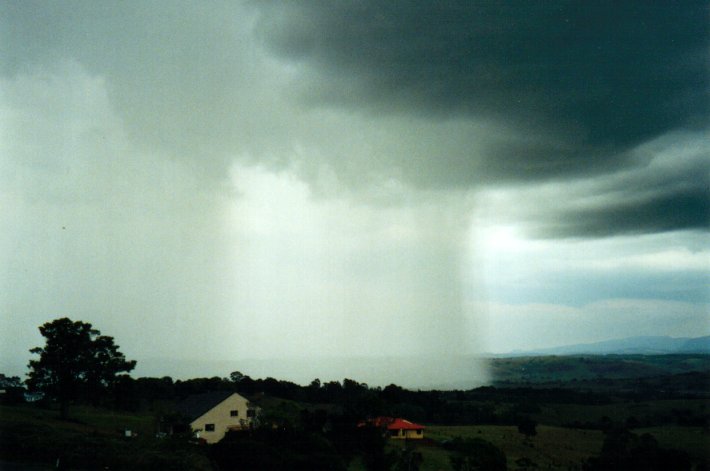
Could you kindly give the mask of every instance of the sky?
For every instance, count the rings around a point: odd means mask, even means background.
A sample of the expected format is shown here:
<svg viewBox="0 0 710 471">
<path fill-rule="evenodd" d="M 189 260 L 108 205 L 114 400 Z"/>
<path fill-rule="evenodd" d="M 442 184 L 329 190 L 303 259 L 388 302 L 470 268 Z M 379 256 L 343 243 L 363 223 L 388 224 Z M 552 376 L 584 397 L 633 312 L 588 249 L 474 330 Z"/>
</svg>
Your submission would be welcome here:
<svg viewBox="0 0 710 471">
<path fill-rule="evenodd" d="M 0 3 L 0 287 L 0 371 L 24 376 L 30 348 L 44 344 L 36 327 L 61 316 L 86 321 L 116 341 L 128 358 L 139 361 L 134 376 L 225 376 L 234 371 L 301 382 L 349 377 L 372 384 L 420 387 L 481 384 L 487 380 L 485 364 L 475 356 L 641 335 L 692 337 L 710 334 L 710 26 L 707 2 L 563 1 L 290 1 L 286 2 L 94 1 Z"/>
</svg>

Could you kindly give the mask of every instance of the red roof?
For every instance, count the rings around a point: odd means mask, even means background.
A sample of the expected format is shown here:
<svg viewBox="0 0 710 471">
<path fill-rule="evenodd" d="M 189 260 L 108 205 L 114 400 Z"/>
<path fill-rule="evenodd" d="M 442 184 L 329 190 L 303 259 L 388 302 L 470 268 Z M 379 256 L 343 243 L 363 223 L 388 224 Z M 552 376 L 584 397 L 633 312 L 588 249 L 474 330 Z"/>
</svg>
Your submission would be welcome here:
<svg viewBox="0 0 710 471">
<path fill-rule="evenodd" d="M 425 427 L 421 425 L 411 422 L 405 419 L 397 418 L 392 421 L 392 422 L 388 424 L 387 429 L 390 430 L 401 430 L 399 429 L 408 430 L 423 430 Z"/>
<path fill-rule="evenodd" d="M 389 430 L 398 430 L 402 429 L 407 430 L 423 430 L 425 427 L 421 425 L 411 422 L 405 419 L 381 416 L 358 423 L 358 427 L 363 427 L 368 425 L 378 427 L 386 428 Z"/>
<path fill-rule="evenodd" d="M 416 424 L 405 419 L 398 418 L 394 419 L 391 417 L 376 417 L 373 419 L 369 419 L 365 422 L 360 422 L 357 427 L 363 427 L 367 425 L 371 425 L 377 427 L 387 428 L 387 430 L 425 430 L 423 425 Z"/>
</svg>

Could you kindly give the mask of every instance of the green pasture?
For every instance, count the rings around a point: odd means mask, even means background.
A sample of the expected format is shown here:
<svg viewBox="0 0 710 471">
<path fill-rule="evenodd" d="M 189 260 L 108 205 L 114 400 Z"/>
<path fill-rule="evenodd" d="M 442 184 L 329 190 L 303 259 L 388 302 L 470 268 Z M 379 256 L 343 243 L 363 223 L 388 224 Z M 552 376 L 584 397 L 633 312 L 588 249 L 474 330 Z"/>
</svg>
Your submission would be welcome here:
<svg viewBox="0 0 710 471">
<path fill-rule="evenodd" d="M 655 437 L 661 447 L 679 449 L 685 451 L 695 460 L 710 462 L 710 431 L 706 430 L 700 427 L 689 427 L 667 426 L 665 427 L 658 427 L 642 428 L 634 430 L 634 433 L 639 434 L 647 433 Z"/>
<path fill-rule="evenodd" d="M 569 429 L 541 425 L 537 427 L 537 435 L 528 439 L 519 432 L 515 426 L 481 426 L 431 426 L 426 428 L 426 436 L 439 442 L 459 437 L 466 438 L 479 438 L 491 442 L 506 453 L 509 468 L 515 469 L 517 461 L 523 460 L 534 463 L 541 469 L 575 469 L 580 466 L 582 461 L 599 453 L 604 438 L 602 433 L 598 431 Z"/>
<path fill-rule="evenodd" d="M 609 404 L 596 405 L 590 404 L 548 404 L 541 406 L 541 412 L 534 415 L 537 420 L 546 424 L 562 426 L 571 424 L 575 422 L 584 423 L 598 423 L 605 417 L 616 423 L 625 423 L 630 419 L 635 419 L 642 424 L 646 421 L 651 424 L 674 423 L 684 418 L 701 416 L 706 413 L 710 402 L 706 399 L 686 399 L 682 400 L 659 400 L 631 402 L 617 402 Z"/>
<path fill-rule="evenodd" d="M 30 405 L 19 405 L 15 406 L 0 406 L 0 424 L 3 428 L 21 424 L 24 428 L 34 427 L 59 431 L 83 433 L 96 433 L 110 435 L 122 435 L 124 430 L 128 429 L 141 435 L 154 435 L 156 431 L 156 425 L 155 418 L 150 415 L 141 415 L 117 412 L 86 406 L 78 406 L 70 408 L 70 418 L 62 421 L 57 410 L 41 408 Z"/>
<path fill-rule="evenodd" d="M 79 469 L 102 469 L 107 466 L 119 470 L 149 470 L 158 469 L 193 470 L 210 470 L 211 466 L 201 450 L 189 445 L 168 440 L 155 439 L 155 422 L 153 416 L 120 413 L 86 406 L 74 407 L 70 409 L 70 419 L 60 420 L 58 411 L 27 405 L 11 406 L 0 406 L 0 459 L 18 462 L 30 462 L 40 465 L 51 465 L 60 457 Z M 138 433 L 138 437 L 130 439 L 123 436 L 123 432 L 126 428 Z"/>
<path fill-rule="evenodd" d="M 432 426 L 427 427 L 425 434 L 427 440 L 410 442 L 423 457 L 422 471 L 446 471 L 451 470 L 448 451 L 442 447 L 441 443 L 458 437 L 467 438 L 478 438 L 491 442 L 506 453 L 509 469 L 518 469 L 528 467 L 535 467 L 539 469 L 580 469 L 584 461 L 600 452 L 604 436 L 600 431 L 565 429 L 559 427 L 537 426 L 537 435 L 528 439 L 517 431 L 517 427 L 511 426 L 476 425 L 464 426 Z M 402 441 L 390 441 L 387 447 L 391 450 L 402 449 L 406 444 Z M 364 469 L 359 462 L 353 462 L 349 469 L 353 471 Z"/>
</svg>

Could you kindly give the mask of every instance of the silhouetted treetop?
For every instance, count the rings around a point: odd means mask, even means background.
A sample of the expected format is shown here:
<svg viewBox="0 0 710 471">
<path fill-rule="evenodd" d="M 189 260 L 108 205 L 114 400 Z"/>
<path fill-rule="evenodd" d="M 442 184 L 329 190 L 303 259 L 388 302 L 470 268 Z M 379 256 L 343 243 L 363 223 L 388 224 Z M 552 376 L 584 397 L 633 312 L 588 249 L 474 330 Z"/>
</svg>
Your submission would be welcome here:
<svg viewBox="0 0 710 471">
<path fill-rule="evenodd" d="M 66 417 L 70 401 L 80 399 L 96 400 L 106 389 L 113 385 L 119 373 L 132 371 L 137 362 L 127 360 L 115 344 L 113 337 L 103 335 L 89 323 L 71 320 L 65 317 L 46 323 L 38 328 L 46 340 L 45 346 L 31 349 L 31 353 L 39 355 L 38 359 L 30 360 L 29 365 L 30 370 L 27 383 L 30 389 L 44 392 L 46 396 L 59 400 L 62 416 Z"/>
</svg>

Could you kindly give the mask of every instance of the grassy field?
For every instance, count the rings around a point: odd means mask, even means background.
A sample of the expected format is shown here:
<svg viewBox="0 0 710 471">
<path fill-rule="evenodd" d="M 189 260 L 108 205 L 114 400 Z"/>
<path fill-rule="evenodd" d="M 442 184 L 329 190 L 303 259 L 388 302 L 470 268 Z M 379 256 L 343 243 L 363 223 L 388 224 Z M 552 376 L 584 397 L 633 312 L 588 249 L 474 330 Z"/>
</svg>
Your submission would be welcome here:
<svg viewBox="0 0 710 471">
<path fill-rule="evenodd" d="M 617 402 L 609 404 L 596 405 L 592 404 L 546 404 L 541 407 L 541 412 L 535 415 L 536 420 L 543 423 L 561 426 L 571 424 L 575 422 L 586 423 L 597 423 L 604 417 L 610 418 L 617 422 L 625 422 L 630 419 L 635 419 L 642 424 L 646 421 L 651 423 L 670 422 L 680 417 L 698 416 L 704 413 L 710 404 L 707 399 L 687 399 L 677 400 L 657 400 L 630 402 Z"/>
<path fill-rule="evenodd" d="M 677 448 L 687 452 L 693 459 L 710 462 L 710 432 L 699 427 L 689 427 L 667 426 L 665 427 L 656 427 L 642 428 L 634 430 L 635 433 L 640 434 L 648 433 L 655 437 L 661 447 L 672 448 Z"/>
<path fill-rule="evenodd" d="M 504 451 L 507 456 L 509 469 L 517 469 L 526 467 L 536 467 L 540 469 L 580 469 L 583 462 L 589 458 L 599 454 L 605 436 L 601 431 L 572 429 L 542 425 L 537 427 L 537 435 L 527 440 L 514 426 L 429 426 L 426 430 L 426 436 L 433 441 L 416 442 L 416 450 L 422 454 L 424 461 L 421 471 L 450 470 L 449 455 L 438 443 L 457 437 L 470 438 L 480 438 L 492 443 Z M 685 451 L 695 460 L 710 460 L 710 434 L 697 427 L 656 427 L 638 429 L 633 432 L 640 434 L 648 433 L 654 436 L 662 447 L 675 448 Z M 404 447 L 404 442 L 391 442 L 389 446 L 394 449 Z"/>
<path fill-rule="evenodd" d="M 561 470 L 580 469 L 583 462 L 589 458 L 599 454 L 604 440 L 604 435 L 601 431 L 573 429 L 541 425 L 537 427 L 537 435 L 528 439 L 512 426 L 429 426 L 426 430 L 427 441 L 416 442 L 416 450 L 422 454 L 424 461 L 421 467 L 421 471 L 447 471 L 451 469 L 448 452 L 441 447 L 440 443 L 457 437 L 468 438 L 479 438 L 491 442 L 506 453 L 509 469 L 525 469 L 529 468 Z M 671 426 L 667 427 L 642 428 L 633 431 L 639 435 L 648 433 L 654 436 L 662 447 L 679 449 L 685 451 L 696 461 L 710 461 L 710 433 L 698 427 L 685 427 Z M 388 446 L 393 449 L 404 447 L 404 442 L 392 442 Z M 350 470 L 364 469 L 356 465 Z"/>
<path fill-rule="evenodd" d="M 441 443 L 456 437 L 469 438 L 479 438 L 491 442 L 506 453 L 509 470 L 522 469 L 534 467 L 538 469 L 581 469 L 582 462 L 600 452 L 604 436 L 600 431 L 573 430 L 556 427 L 538 426 L 538 434 L 528 440 L 512 426 L 484 426 L 427 426 L 425 440 L 410 442 L 422 456 L 424 461 L 420 467 L 421 471 L 448 471 L 452 469 L 449 458 L 449 452 L 442 447 Z M 402 449 L 406 444 L 402 441 L 390 441 L 387 447 L 391 450 Z M 361 463 L 354 461 L 350 467 L 350 471 L 365 470 Z"/>
<path fill-rule="evenodd" d="M 155 438 L 155 420 L 152 415 L 119 413 L 85 406 L 72 408 L 68 420 L 59 419 L 58 411 L 36 407 L 32 405 L 0 406 L 0 460 L 5 460 L 5 465 L 9 466 L 8 462 L 32 463 L 38 465 L 52 466 L 59 457 L 65 463 L 72 463 L 71 469 L 95 469 L 138 470 L 166 469 L 183 470 L 211 470 L 211 466 L 200 450 L 189 445 Z M 125 428 L 137 433 L 138 437 L 128 438 L 124 436 Z"/>
<path fill-rule="evenodd" d="M 513 426 L 429 426 L 426 431 L 428 437 L 436 441 L 448 440 L 456 437 L 471 438 L 480 438 L 492 443 L 504 451 L 507 455 L 509 469 L 517 469 L 516 462 L 524 461 L 535 464 L 539 469 L 577 469 L 584 460 L 599 453 L 603 440 L 603 434 L 598 431 L 564 429 L 559 427 L 543 426 L 537 426 L 537 435 L 528 439 Z"/>
<path fill-rule="evenodd" d="M 96 433 L 104 435 L 122 436 L 124 430 L 128 429 L 141 435 L 146 436 L 154 435 L 156 431 L 155 418 L 150 415 L 141 415 L 121 413 L 84 406 L 72 407 L 70 419 L 60 421 L 57 410 L 44 409 L 28 405 L 17 405 L 15 406 L 0 406 L 0 423 L 4 427 L 19 427 L 82 433 Z"/>
</svg>

